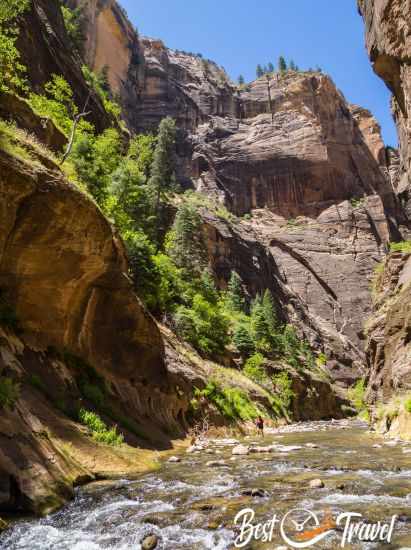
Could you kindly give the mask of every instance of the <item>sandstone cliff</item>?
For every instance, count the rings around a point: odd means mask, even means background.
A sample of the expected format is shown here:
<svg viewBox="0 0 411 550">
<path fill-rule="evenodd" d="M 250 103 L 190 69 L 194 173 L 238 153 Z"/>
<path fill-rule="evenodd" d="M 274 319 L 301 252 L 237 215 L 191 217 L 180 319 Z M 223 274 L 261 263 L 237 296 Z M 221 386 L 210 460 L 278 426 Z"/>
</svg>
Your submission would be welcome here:
<svg viewBox="0 0 411 550">
<path fill-rule="evenodd" d="M 367 323 L 367 360 L 369 371 L 368 400 L 375 406 L 374 417 L 395 436 L 410 437 L 410 415 L 403 406 L 398 404 L 411 388 L 410 379 L 411 354 L 409 345 L 410 323 L 409 309 L 410 297 L 410 268 L 409 255 L 400 251 L 391 253 L 380 270 L 375 283 L 376 300 L 373 315 Z M 411 207 L 411 154 L 410 144 L 411 134 L 409 125 L 410 109 L 410 86 L 411 82 L 410 59 L 411 44 L 409 28 L 411 11 L 409 2 L 401 0 L 385 1 L 377 1 L 359 0 L 359 9 L 365 23 L 367 49 L 375 72 L 381 77 L 392 92 L 392 111 L 398 130 L 400 159 L 391 155 L 393 164 L 397 169 L 392 170 L 394 188 L 399 200 L 401 211 L 398 218 L 404 225 L 404 235 L 409 238 Z M 377 410 L 380 406 L 388 408 L 380 414 Z"/>
<path fill-rule="evenodd" d="M 383 258 L 386 242 L 399 235 L 396 221 L 401 218 L 401 209 L 392 188 L 396 181 L 395 156 L 386 152 L 377 122 L 367 110 L 349 104 L 327 76 L 317 73 L 295 73 L 259 79 L 242 88 L 233 87 L 222 68 L 198 56 L 167 49 L 161 41 L 139 37 L 132 33 L 125 16 L 114 2 L 87 3 L 88 62 L 100 70 L 105 59 L 112 84 L 121 95 L 125 116 L 133 130 L 151 130 L 166 115 L 174 116 L 181 130 L 179 149 L 179 180 L 222 202 L 237 216 L 253 214 L 250 221 L 241 220 L 228 230 L 229 240 L 216 224 L 207 219 L 210 257 L 223 286 L 233 265 L 238 270 L 253 294 L 266 283 L 275 293 L 284 316 L 296 319 L 311 341 L 326 347 L 332 371 L 356 365 L 354 377 L 360 372 L 362 360 L 362 325 L 371 311 L 369 286 L 374 266 Z M 264 250 L 264 265 L 271 264 L 269 276 L 252 273 L 257 262 L 252 263 L 241 250 Z M 107 52 L 114 50 L 121 52 L 114 61 Z M 284 307 L 293 295 L 294 306 Z M 74 0 L 69 5 L 78 7 L 82 3 Z M 255 243 L 250 249 L 247 238 Z"/>
<path fill-rule="evenodd" d="M 233 214 L 224 221 L 205 206 L 202 214 L 209 258 L 220 287 L 224 288 L 233 268 L 239 273 L 251 297 L 267 288 L 273 292 L 280 319 L 293 322 L 316 351 L 325 353 L 327 373 L 345 387 L 364 372 L 362 323 L 372 311 L 369 288 L 374 266 L 383 259 L 387 243 L 398 231 L 399 206 L 392 187 L 395 183 L 394 156 L 386 153 L 376 122 L 369 113 L 348 103 L 327 76 L 317 73 L 289 73 L 281 77 L 262 78 L 239 90 L 230 82 L 223 69 L 199 56 L 167 49 L 161 41 L 139 37 L 116 2 L 109 0 L 84 2 L 66 0 L 71 7 L 85 4 L 86 61 L 97 70 L 107 66 L 111 87 L 120 96 L 125 119 L 131 132 L 153 130 L 164 116 L 174 116 L 179 128 L 179 181 L 226 205 Z M 86 382 L 103 383 L 106 417 L 117 420 L 130 446 L 169 448 L 172 435 L 183 435 L 194 387 L 202 387 L 215 375 L 244 388 L 257 402 L 267 405 L 267 394 L 239 373 L 205 362 L 149 315 L 132 289 L 122 242 L 94 203 L 66 180 L 52 158 L 38 156 L 31 162 L 1 151 L 0 286 L 5 300 L 14 307 L 23 328 L 21 335 L 2 329 L 0 375 L 17 377 L 23 388 L 14 411 L 8 411 L 0 421 L 0 509 L 50 510 L 71 494 L 73 484 L 108 473 L 115 463 L 116 472 L 138 471 L 147 457 L 126 450 L 116 454 L 90 440 L 71 416 L 70 404 L 89 403 L 78 365 L 88 373 Z M 76 91 L 80 106 L 90 93 L 81 71 L 82 60 L 71 51 L 59 12 L 52 1 L 34 0 L 19 40 L 32 85 L 39 90 L 52 72 L 63 74 Z M 311 373 L 293 373 L 294 415 L 297 420 L 341 415 L 341 402 L 328 382 Z M 90 119 L 101 129 L 111 124 L 99 99 L 93 95 Z M 33 113 L 15 118 L 22 127 L 33 129 Z M 39 43 L 39 54 L 33 63 L 30 46 Z"/>
<path fill-rule="evenodd" d="M 374 70 L 384 81 L 393 94 L 392 103 L 392 112 L 397 125 L 400 148 L 400 172 L 396 190 L 404 209 L 404 215 L 409 219 L 411 212 L 411 158 L 409 118 L 411 114 L 410 107 L 410 96 L 411 76 L 410 59 L 411 45 L 410 25 L 411 5 L 405 0 L 359 0 L 359 9 L 364 19 L 366 32 L 366 43 L 368 51 Z"/>
</svg>

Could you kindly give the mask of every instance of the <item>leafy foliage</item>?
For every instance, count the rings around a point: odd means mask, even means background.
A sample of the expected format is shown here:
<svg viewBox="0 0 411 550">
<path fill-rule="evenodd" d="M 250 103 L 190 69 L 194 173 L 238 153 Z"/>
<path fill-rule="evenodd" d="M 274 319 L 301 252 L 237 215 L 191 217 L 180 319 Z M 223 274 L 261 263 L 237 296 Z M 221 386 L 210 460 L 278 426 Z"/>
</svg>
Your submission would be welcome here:
<svg viewBox="0 0 411 550">
<path fill-rule="evenodd" d="M 83 9 L 80 7 L 73 9 L 71 9 L 63 5 L 61 7 L 63 18 L 67 33 L 73 45 L 77 50 L 82 51 L 85 39 L 82 29 Z"/>
<path fill-rule="evenodd" d="M 246 362 L 243 369 L 244 374 L 256 382 L 260 384 L 266 384 L 270 382 L 270 380 L 263 366 L 265 360 L 263 355 L 260 353 L 254 353 Z"/>
<path fill-rule="evenodd" d="M 225 388 L 220 386 L 217 382 L 212 380 L 207 385 L 205 389 L 196 391 L 194 395 L 198 398 L 204 397 L 215 405 L 222 415 L 231 420 L 239 420 L 246 421 L 253 420 L 262 413 L 257 407 L 248 397 L 244 392 L 237 388 Z"/>
<path fill-rule="evenodd" d="M 368 408 L 365 400 L 366 382 L 364 378 L 358 380 L 355 385 L 348 390 L 348 397 L 352 402 L 360 417 L 363 417 L 365 420 L 368 415 Z"/>
<path fill-rule="evenodd" d="M 273 382 L 275 390 L 277 394 L 277 399 L 284 410 L 287 411 L 289 410 L 292 403 L 292 399 L 296 396 L 292 388 L 292 381 L 289 375 L 286 371 L 284 371 L 273 377 Z"/>
<path fill-rule="evenodd" d="M 79 414 L 79 421 L 83 424 L 91 431 L 93 439 L 99 442 L 114 446 L 117 446 L 122 444 L 124 440 L 124 435 L 117 433 L 117 427 L 113 427 L 109 429 L 106 425 L 96 413 L 84 409 L 80 409 Z"/>
<path fill-rule="evenodd" d="M 26 69 L 22 64 L 20 60 L 20 54 L 16 46 L 16 41 L 18 37 L 18 29 L 15 23 L 16 18 L 24 12 L 29 7 L 29 0 L 7 0 L 9 1 L 0 3 L 0 92 L 23 92 L 27 89 L 24 74 Z"/>
</svg>

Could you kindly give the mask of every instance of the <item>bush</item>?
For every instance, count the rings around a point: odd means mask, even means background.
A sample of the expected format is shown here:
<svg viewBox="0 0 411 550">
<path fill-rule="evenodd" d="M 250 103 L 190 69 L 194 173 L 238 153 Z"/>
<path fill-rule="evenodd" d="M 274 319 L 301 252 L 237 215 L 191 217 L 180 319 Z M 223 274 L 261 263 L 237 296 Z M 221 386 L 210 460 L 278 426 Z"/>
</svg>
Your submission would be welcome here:
<svg viewBox="0 0 411 550">
<path fill-rule="evenodd" d="M 262 413 L 251 401 L 247 395 L 238 388 L 224 388 L 218 385 L 218 383 L 214 381 L 210 381 L 204 390 L 196 390 L 195 395 L 198 397 L 204 397 L 216 406 L 222 415 L 233 421 L 238 420 L 246 421 L 253 420 Z"/>
<path fill-rule="evenodd" d="M 260 384 L 266 384 L 270 382 L 270 380 L 263 366 L 264 362 L 264 356 L 260 353 L 256 353 L 247 360 L 243 369 L 244 374 L 256 382 Z"/>
<path fill-rule="evenodd" d="M 13 21 L 29 7 L 29 0 L 7 0 L 9 1 L 0 3 L 0 92 L 10 92 L 8 91 L 22 92 L 26 91 L 26 81 L 24 75 L 26 69 L 20 62 L 20 54 L 16 46 L 16 41 L 18 37 L 18 29 Z"/>
<path fill-rule="evenodd" d="M 405 401 L 404 406 L 405 410 L 409 413 L 411 413 L 411 398 L 410 398 Z"/>
<path fill-rule="evenodd" d="M 117 433 L 117 428 L 115 427 L 108 429 L 106 425 L 96 413 L 84 409 L 80 409 L 79 414 L 79 420 L 84 425 L 92 432 L 92 436 L 96 441 L 110 445 L 116 446 L 122 444 L 124 440 L 124 436 Z"/>
<path fill-rule="evenodd" d="M 356 382 L 356 384 L 348 390 L 348 397 L 352 402 L 355 408 L 359 414 L 363 414 L 364 412 L 368 410 L 364 397 L 365 397 L 366 385 L 365 379 L 361 379 Z"/>
<path fill-rule="evenodd" d="M 0 377 L 0 408 L 6 407 L 11 408 L 19 397 L 20 391 L 20 386 L 16 383 L 11 378 L 7 377 Z"/>
<path fill-rule="evenodd" d="M 195 294 L 191 307 L 181 306 L 177 309 L 175 320 L 177 332 L 203 354 L 208 355 L 220 354 L 224 352 L 225 348 L 229 341 L 228 332 L 229 324 L 229 320 L 225 315 L 218 305 L 215 305 L 209 302 L 200 294 Z"/>
<path fill-rule="evenodd" d="M 289 411 L 292 401 L 292 399 L 296 396 L 292 389 L 292 381 L 289 375 L 285 370 L 279 374 L 273 377 L 273 382 L 276 393 L 278 394 L 277 399 L 284 411 Z"/>
<path fill-rule="evenodd" d="M 85 40 L 85 38 L 81 28 L 82 22 L 83 12 L 82 8 L 71 9 L 65 6 L 61 6 L 62 13 L 67 33 L 74 47 L 80 51 L 81 51 Z"/>
</svg>

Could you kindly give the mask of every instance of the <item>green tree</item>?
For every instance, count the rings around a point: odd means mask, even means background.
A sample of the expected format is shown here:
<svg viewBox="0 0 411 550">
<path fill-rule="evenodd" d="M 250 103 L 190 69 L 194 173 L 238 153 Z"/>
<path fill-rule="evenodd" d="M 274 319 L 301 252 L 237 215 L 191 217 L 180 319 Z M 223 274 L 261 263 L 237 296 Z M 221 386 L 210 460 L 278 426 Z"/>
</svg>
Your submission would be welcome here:
<svg viewBox="0 0 411 550">
<path fill-rule="evenodd" d="M 128 157 L 136 162 L 139 170 L 145 177 L 148 180 L 150 176 L 152 163 L 153 163 L 156 141 L 156 137 L 151 134 L 140 134 L 133 137 L 130 141 L 128 153 Z"/>
<path fill-rule="evenodd" d="M 196 208 L 192 204 L 184 203 L 179 208 L 172 229 L 172 234 L 168 248 L 169 255 L 177 266 L 183 269 L 192 276 L 195 275 L 200 276 L 207 262 L 205 247 L 202 236 L 201 227 L 201 218 Z"/>
<path fill-rule="evenodd" d="M 267 68 L 268 68 L 268 72 L 271 73 L 273 73 L 275 69 L 273 63 L 271 62 L 269 62 Z"/>
<path fill-rule="evenodd" d="M 85 39 L 82 29 L 83 10 L 81 7 L 73 9 L 71 9 L 65 6 L 61 6 L 62 13 L 67 33 L 73 45 L 77 50 L 82 51 Z"/>
<path fill-rule="evenodd" d="M 229 320 L 217 305 L 210 303 L 201 294 L 196 294 L 193 299 L 191 307 L 181 306 L 177 309 L 174 319 L 177 333 L 189 342 L 199 351 L 205 355 L 211 356 L 223 353 L 229 341 L 228 331 L 229 325 Z"/>
<path fill-rule="evenodd" d="M 256 74 L 257 78 L 259 78 L 264 75 L 264 71 L 261 65 L 259 64 L 258 63 L 256 70 Z"/>
<path fill-rule="evenodd" d="M 158 134 L 151 171 L 151 176 L 149 180 L 149 186 L 152 191 L 153 205 L 153 210 L 155 218 L 155 222 L 154 241 L 157 247 L 159 246 L 160 234 L 160 226 L 162 211 L 161 206 L 167 192 L 172 188 L 175 183 L 175 166 L 176 144 L 176 127 L 175 122 L 171 117 L 166 117 L 161 121 Z"/>
<path fill-rule="evenodd" d="M 246 324 L 240 322 L 235 329 L 233 337 L 233 342 L 236 347 L 243 357 L 247 358 L 254 353 L 255 347 L 253 339 L 250 330 Z"/>
<path fill-rule="evenodd" d="M 29 7 L 29 0 L 10 0 L 0 2 L 0 92 L 6 92 L 10 91 L 21 92 L 26 90 L 26 82 L 24 77 L 25 69 L 20 60 L 20 54 L 16 46 L 16 41 L 18 37 L 18 28 L 15 22 L 16 18 L 24 12 Z"/>
<path fill-rule="evenodd" d="M 112 174 L 118 167 L 122 158 L 120 137 L 118 131 L 113 128 L 109 128 L 96 137 L 92 135 L 83 134 L 79 136 L 74 145 L 71 157 L 79 178 L 86 184 L 89 191 L 99 204 L 103 206 L 108 197 Z"/>
<path fill-rule="evenodd" d="M 278 322 L 275 308 L 273 299 L 270 290 L 266 289 L 263 296 L 262 302 L 262 306 L 264 318 L 268 333 L 274 334 L 278 329 Z"/>
<path fill-rule="evenodd" d="M 287 64 L 285 58 L 282 56 L 280 56 L 278 62 L 278 68 L 281 73 L 283 73 L 287 71 Z"/>
<path fill-rule="evenodd" d="M 289 67 L 291 71 L 296 71 L 297 69 L 297 68 L 293 60 L 291 60 L 289 64 Z"/>
<path fill-rule="evenodd" d="M 245 80 L 243 75 L 240 75 L 238 78 L 238 83 L 241 87 L 242 86 L 245 84 Z"/>
<path fill-rule="evenodd" d="M 226 298 L 227 303 L 230 309 L 239 312 L 243 312 L 245 305 L 245 299 L 243 290 L 241 277 L 234 271 L 232 271 L 230 277 L 228 284 Z"/>
</svg>

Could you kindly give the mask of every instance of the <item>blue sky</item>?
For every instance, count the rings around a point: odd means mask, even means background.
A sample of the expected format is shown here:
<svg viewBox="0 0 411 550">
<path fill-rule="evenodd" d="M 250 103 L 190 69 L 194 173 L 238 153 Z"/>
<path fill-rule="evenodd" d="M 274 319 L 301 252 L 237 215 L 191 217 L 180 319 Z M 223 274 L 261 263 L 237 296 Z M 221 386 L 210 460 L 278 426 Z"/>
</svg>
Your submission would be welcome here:
<svg viewBox="0 0 411 550">
<path fill-rule="evenodd" d="M 255 2 L 240 0 L 171 0 L 119 0 L 141 34 L 162 39 L 168 47 L 194 52 L 198 52 L 222 65 L 234 80 L 242 73 L 247 81 L 255 78 L 255 68 L 258 63 L 265 64 L 271 61 L 276 65 L 279 54 L 292 59 L 302 68 L 319 66 L 330 75 L 349 101 L 370 109 L 381 125 L 385 142 L 391 145 L 397 145 L 397 134 L 389 109 L 390 93 L 383 82 L 373 73 L 364 45 L 364 29 L 362 20 L 357 11 L 356 0 L 263 0 Z"/>
</svg>

